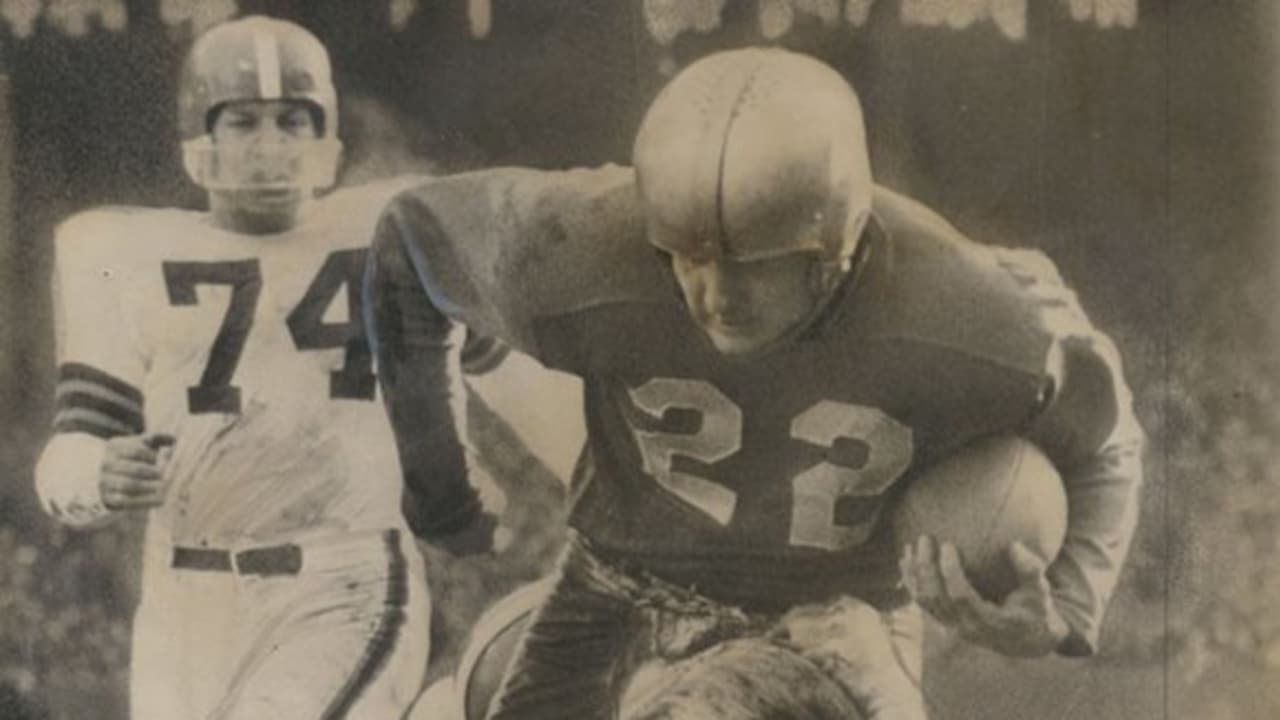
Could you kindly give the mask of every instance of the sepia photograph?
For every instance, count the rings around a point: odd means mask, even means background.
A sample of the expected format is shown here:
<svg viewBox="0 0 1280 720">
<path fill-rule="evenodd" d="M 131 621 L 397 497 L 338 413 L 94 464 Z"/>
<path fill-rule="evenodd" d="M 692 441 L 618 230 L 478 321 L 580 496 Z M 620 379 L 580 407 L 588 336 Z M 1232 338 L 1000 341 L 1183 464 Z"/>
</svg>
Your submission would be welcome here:
<svg viewBox="0 0 1280 720">
<path fill-rule="evenodd" d="M 1280 713 L 1280 132 L 1280 3 L 1261 0 L 0 0 L 0 720 L 1259 720 Z"/>
</svg>

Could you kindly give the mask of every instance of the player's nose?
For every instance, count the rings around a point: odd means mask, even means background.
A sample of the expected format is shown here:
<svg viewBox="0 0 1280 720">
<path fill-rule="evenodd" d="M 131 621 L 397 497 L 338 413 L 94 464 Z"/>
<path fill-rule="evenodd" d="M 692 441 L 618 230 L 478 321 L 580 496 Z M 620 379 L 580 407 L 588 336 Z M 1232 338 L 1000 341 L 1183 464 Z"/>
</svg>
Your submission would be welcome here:
<svg viewBox="0 0 1280 720">
<path fill-rule="evenodd" d="M 270 159 L 295 154 L 296 150 L 293 136 L 273 123 L 262 123 L 258 128 L 249 144 L 250 154 L 257 158 Z"/>
<path fill-rule="evenodd" d="M 744 285 L 741 279 L 722 261 L 708 263 L 704 271 L 703 282 L 703 303 L 708 313 L 713 316 L 731 316 L 741 311 L 744 303 Z"/>
</svg>

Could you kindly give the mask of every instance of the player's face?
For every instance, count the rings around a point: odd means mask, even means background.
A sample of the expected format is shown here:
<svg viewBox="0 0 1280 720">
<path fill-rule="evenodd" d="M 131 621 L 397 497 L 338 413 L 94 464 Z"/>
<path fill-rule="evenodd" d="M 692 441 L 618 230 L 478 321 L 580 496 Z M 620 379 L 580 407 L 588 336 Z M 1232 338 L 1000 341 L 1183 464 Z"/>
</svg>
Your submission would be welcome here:
<svg viewBox="0 0 1280 720">
<path fill-rule="evenodd" d="M 224 207 L 238 219 L 231 223 L 240 229 L 255 231 L 258 227 L 269 230 L 282 230 L 293 224 L 308 191 L 302 182 L 307 154 L 313 147 L 319 132 L 312 113 L 304 103 L 284 100 L 252 100 L 229 103 L 217 113 L 211 132 L 220 189 L 214 190 L 215 204 Z"/>
<path fill-rule="evenodd" d="M 748 355 L 768 348 L 812 317 L 815 302 L 812 279 L 818 257 L 811 253 L 794 253 L 772 258 L 745 262 L 726 259 L 702 259 L 672 254 L 672 266 L 691 315 L 720 352 L 733 355 Z"/>
</svg>

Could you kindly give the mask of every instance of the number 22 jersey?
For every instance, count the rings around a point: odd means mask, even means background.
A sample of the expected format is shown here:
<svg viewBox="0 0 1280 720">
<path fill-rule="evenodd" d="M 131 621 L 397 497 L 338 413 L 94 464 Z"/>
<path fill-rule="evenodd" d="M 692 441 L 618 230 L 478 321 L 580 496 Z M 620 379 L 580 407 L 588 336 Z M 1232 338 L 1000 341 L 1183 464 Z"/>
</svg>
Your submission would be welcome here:
<svg viewBox="0 0 1280 720">
<path fill-rule="evenodd" d="M 178 210 L 109 208 L 87 211 L 66 221 L 57 231 L 55 293 L 59 332 L 55 432 L 82 432 L 104 438 L 141 432 L 169 434 L 176 439 L 164 472 L 165 502 L 151 513 L 152 531 L 163 527 L 174 544 L 222 547 L 306 535 L 401 526 L 399 466 L 377 390 L 371 355 L 364 337 L 359 290 L 372 221 L 401 180 L 335 192 L 319 200 L 298 227 L 278 234 L 246 235 L 215 228 L 208 214 Z M 85 508 L 63 507 L 53 511 L 73 514 Z"/>
<path fill-rule="evenodd" d="M 497 169 L 429 182 L 396 198 L 381 221 L 373 250 L 375 292 L 400 298 L 401 313 L 441 312 L 485 335 L 497 336 L 548 365 L 583 376 L 588 437 L 571 524 L 605 557 L 732 604 L 773 611 L 850 592 L 884 607 L 904 601 L 888 520 L 893 499 L 913 471 L 984 435 L 1016 432 L 1037 441 L 1064 473 L 1071 507 L 1067 545 L 1049 572 L 1072 626 L 1091 642 L 1133 531 L 1142 439 L 1111 341 L 1091 327 L 1044 255 L 976 245 L 922 205 L 882 188 L 875 193 L 872 229 L 864 236 L 851 275 L 813 326 L 787 346 L 748 361 L 719 354 L 688 315 L 667 259 L 646 242 L 631 170 L 607 167 L 566 172 Z"/>
</svg>

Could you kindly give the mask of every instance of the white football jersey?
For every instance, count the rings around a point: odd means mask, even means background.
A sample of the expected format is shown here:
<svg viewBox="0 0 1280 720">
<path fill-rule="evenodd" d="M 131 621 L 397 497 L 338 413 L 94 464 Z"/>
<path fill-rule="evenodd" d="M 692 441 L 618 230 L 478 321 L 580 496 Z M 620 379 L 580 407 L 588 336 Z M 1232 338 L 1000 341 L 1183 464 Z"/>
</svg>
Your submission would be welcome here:
<svg viewBox="0 0 1280 720">
<path fill-rule="evenodd" d="M 392 194 L 419 178 L 338 191 L 320 200 L 299 227 L 276 235 L 243 235 L 216 228 L 207 214 L 177 210 L 114 208 L 89 211 L 65 221 L 57 233 L 58 358 L 61 374 L 56 424 L 62 432 L 122 423 L 102 436 L 143 430 L 176 438 L 165 467 L 166 501 L 152 512 L 151 523 L 167 529 L 173 544 L 220 547 L 312 534 L 403 526 L 399 502 L 402 478 L 393 441 L 381 402 L 361 316 L 361 286 L 366 248 L 381 209 Z M 123 408 L 136 408 L 136 424 Z"/>
</svg>

